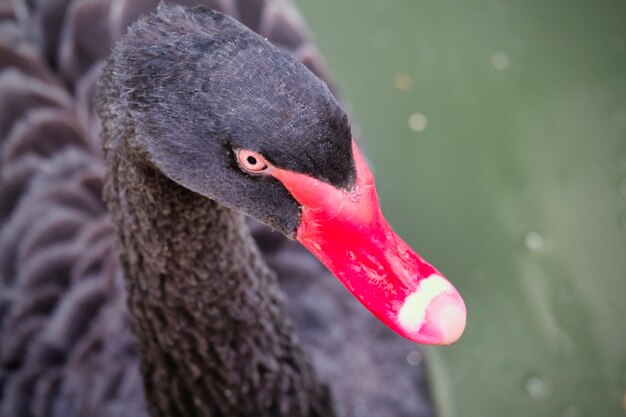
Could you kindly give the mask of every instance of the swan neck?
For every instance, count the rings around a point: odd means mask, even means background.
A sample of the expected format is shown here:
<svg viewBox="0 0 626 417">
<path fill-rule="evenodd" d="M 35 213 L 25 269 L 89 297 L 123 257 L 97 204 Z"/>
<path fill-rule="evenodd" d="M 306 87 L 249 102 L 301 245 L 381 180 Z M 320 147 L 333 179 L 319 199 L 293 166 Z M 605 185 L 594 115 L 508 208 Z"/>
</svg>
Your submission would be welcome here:
<svg viewBox="0 0 626 417">
<path fill-rule="evenodd" d="M 137 342 L 148 405 L 153 417 L 178 415 L 195 416 L 246 415 L 265 416 L 309 416 L 334 415 L 327 391 L 316 380 L 310 365 L 300 346 L 284 307 L 276 278 L 265 265 L 241 215 L 184 188 L 160 174 L 132 150 L 121 145 L 105 152 L 109 171 L 105 194 L 112 213 L 118 239 L 118 250 L 125 274 L 131 323 Z"/>
</svg>

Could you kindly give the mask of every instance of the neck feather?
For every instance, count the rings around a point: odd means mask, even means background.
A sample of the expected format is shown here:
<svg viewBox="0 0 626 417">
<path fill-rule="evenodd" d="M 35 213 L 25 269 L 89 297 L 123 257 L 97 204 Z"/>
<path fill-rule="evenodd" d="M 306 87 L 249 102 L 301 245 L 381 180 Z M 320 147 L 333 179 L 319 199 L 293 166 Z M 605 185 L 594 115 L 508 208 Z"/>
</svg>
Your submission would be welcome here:
<svg viewBox="0 0 626 417">
<path fill-rule="evenodd" d="M 267 416 L 325 416 L 333 414 L 327 390 L 317 382 L 286 315 L 276 277 L 265 265 L 240 215 L 211 200 L 187 190 L 160 174 L 124 144 L 105 152 L 109 171 L 105 194 L 117 231 L 119 253 L 125 273 L 131 322 L 137 341 L 147 400 L 152 417 L 244 415 Z"/>
</svg>

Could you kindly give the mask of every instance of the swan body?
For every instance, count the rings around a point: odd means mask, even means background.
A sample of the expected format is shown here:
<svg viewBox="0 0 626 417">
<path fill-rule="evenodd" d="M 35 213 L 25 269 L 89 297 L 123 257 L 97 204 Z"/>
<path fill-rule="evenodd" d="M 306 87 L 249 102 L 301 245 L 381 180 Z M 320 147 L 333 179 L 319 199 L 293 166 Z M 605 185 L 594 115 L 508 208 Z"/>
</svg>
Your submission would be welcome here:
<svg viewBox="0 0 626 417">
<path fill-rule="evenodd" d="M 281 208 L 266 211 L 241 199 L 214 194 L 216 189 L 186 175 L 176 162 L 145 157 L 159 153 L 133 144 L 124 124 L 112 123 L 115 105 L 103 105 L 105 152 L 109 169 L 119 174 L 109 176 L 105 194 L 112 217 L 101 199 L 105 168 L 100 150 L 100 134 L 93 101 L 95 85 L 109 46 L 139 14 L 150 11 L 155 2 L 49 1 L 32 8 L 27 5 L 4 13 L 0 81 L 0 134 L 2 181 L 0 188 L 0 416 L 333 415 L 429 415 L 423 371 L 407 364 L 404 357 L 415 347 L 396 336 L 362 310 L 320 264 L 295 243 L 255 222 L 246 225 L 239 211 L 254 211 L 259 219 L 292 236 L 297 221 L 295 205 L 279 187 L 272 196 L 284 196 Z M 228 12 L 292 53 L 320 77 L 327 77 L 307 34 L 288 2 L 206 2 L 214 9 Z M 344 187 L 351 180 L 350 163 L 321 172 L 316 166 L 275 159 L 283 168 L 306 167 L 302 171 Z M 100 86 L 119 96 L 133 92 L 118 90 L 114 81 L 105 75 Z M 111 42 L 98 44 L 80 34 L 89 28 Z M 40 40 L 34 39 L 23 28 L 36 21 Z M 157 118 L 145 124 L 158 132 Z M 288 296 L 284 299 L 278 289 L 277 277 Z M 323 103 L 335 103 L 322 89 Z M 188 277 L 185 283 L 166 276 Z M 261 248 L 256 249 L 248 228 Z M 173 235 L 163 232 L 172 230 L 185 232 Z"/>
</svg>

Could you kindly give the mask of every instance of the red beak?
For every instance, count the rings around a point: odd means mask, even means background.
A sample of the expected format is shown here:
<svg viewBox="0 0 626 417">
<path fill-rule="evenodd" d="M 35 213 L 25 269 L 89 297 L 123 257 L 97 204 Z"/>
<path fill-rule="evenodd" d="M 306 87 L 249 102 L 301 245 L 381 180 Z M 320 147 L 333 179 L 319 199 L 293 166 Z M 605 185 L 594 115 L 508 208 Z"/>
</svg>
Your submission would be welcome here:
<svg viewBox="0 0 626 417">
<path fill-rule="evenodd" d="M 448 345 L 457 341 L 464 331 L 466 320 L 466 308 L 459 293 L 440 272 L 426 262 L 395 234 L 384 218 L 378 203 L 373 177 L 357 147 L 353 141 L 353 151 L 357 176 L 355 186 L 350 193 L 306 175 L 270 166 L 269 173 L 279 180 L 302 206 L 301 223 L 297 231 L 297 239 L 334 273 L 361 303 L 385 324 L 401 335 L 418 343 L 441 345 Z"/>
</svg>

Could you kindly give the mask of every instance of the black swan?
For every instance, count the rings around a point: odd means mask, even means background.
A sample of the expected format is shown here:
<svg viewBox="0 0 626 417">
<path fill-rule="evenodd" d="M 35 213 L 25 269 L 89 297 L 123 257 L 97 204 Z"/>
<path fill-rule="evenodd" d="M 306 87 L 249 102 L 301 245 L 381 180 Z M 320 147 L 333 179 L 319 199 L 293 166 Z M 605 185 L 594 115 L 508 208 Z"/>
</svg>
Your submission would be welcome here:
<svg viewBox="0 0 626 417">
<path fill-rule="evenodd" d="M 114 41 L 137 15 L 151 8 L 154 2 L 52 0 L 35 4 L 24 2 L 0 9 L 2 43 L 0 53 L 0 132 L 2 181 L 0 188 L 0 412 L 2 416 L 110 416 L 239 415 L 280 416 L 381 415 L 427 415 L 422 377 L 397 362 L 412 348 L 361 313 L 327 277 L 311 281 L 325 271 L 293 243 L 259 225 L 251 224 L 268 265 L 277 270 L 290 299 L 286 306 L 273 273 L 266 266 L 239 212 L 247 213 L 306 245 L 384 324 L 406 337 L 424 343 L 449 344 L 459 338 L 465 323 L 464 305 L 451 285 L 393 234 L 379 211 L 371 176 L 351 137 L 347 118 L 325 85 L 302 66 L 237 22 L 209 9 L 162 5 L 157 13 L 136 24 L 103 67 L 97 62 L 109 52 L 99 37 Z M 288 3 L 267 1 L 205 3 L 227 12 L 302 58 L 318 75 L 325 75 Z M 108 173 L 104 194 L 113 218 L 108 215 L 100 198 L 104 168 L 93 110 L 94 82 L 101 73 L 98 104 Z M 287 315 L 292 315 L 316 367 L 314 372 Z M 120 269 L 111 239 L 116 234 L 121 263 Z M 57 67 L 62 78 L 49 70 Z M 128 316 L 135 338 L 129 333 Z"/>
</svg>

